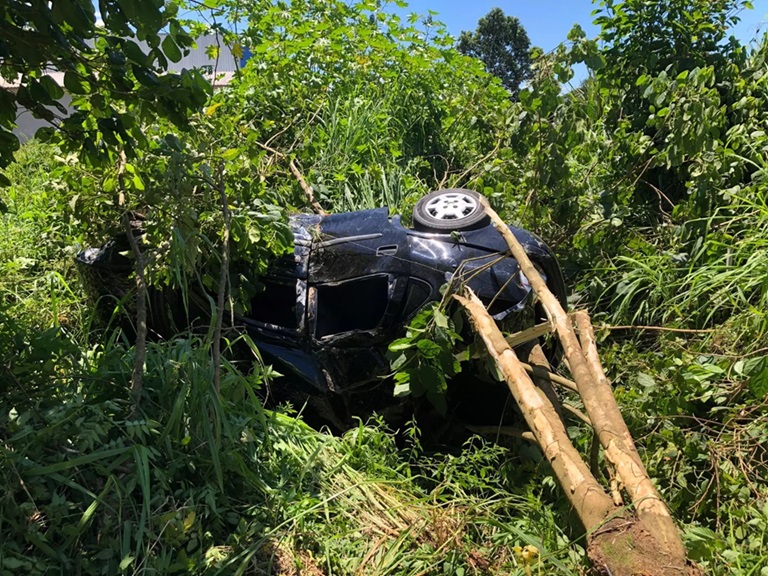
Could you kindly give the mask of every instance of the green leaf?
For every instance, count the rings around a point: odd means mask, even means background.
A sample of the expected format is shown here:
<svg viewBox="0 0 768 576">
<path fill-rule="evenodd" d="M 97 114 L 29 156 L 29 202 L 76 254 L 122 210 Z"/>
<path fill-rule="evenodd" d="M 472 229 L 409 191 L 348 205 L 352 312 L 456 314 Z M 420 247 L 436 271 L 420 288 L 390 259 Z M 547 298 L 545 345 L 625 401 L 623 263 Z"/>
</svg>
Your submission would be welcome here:
<svg viewBox="0 0 768 576">
<path fill-rule="evenodd" d="M 400 370 L 408 361 L 408 356 L 403 353 L 398 356 L 391 364 L 391 369 L 394 371 Z"/>
<path fill-rule="evenodd" d="M 132 183 L 135 189 L 140 191 L 144 191 L 145 190 L 145 186 L 143 181 L 140 175 L 138 174 L 134 174 L 132 178 Z"/>
<path fill-rule="evenodd" d="M 135 557 L 130 555 L 126 555 L 121 561 L 119 565 L 119 571 L 123 571 L 127 570 L 130 565 L 134 562 L 135 558 Z"/>
<path fill-rule="evenodd" d="M 221 157 L 223 160 L 228 161 L 233 160 L 239 156 L 242 150 L 239 149 L 236 148 L 232 149 L 228 149 L 221 153 Z"/>
<path fill-rule="evenodd" d="M 640 372 L 637 376 L 637 380 L 640 385 L 647 388 L 655 387 L 656 383 L 653 377 L 645 373 Z"/>
<path fill-rule="evenodd" d="M 56 100 L 63 98 L 64 92 L 57 82 L 47 75 L 44 75 L 40 80 L 41 85 L 49 95 L 51 99 Z"/>
<path fill-rule="evenodd" d="M 395 384 L 393 396 L 397 397 L 402 397 L 407 396 L 411 394 L 411 389 L 409 380 L 403 382 L 399 382 Z"/>
<path fill-rule="evenodd" d="M 140 48 L 138 44 L 130 40 L 126 40 L 123 44 L 123 51 L 130 62 L 144 66 L 147 66 L 147 56 L 144 51 Z"/>
<path fill-rule="evenodd" d="M 77 72 L 73 70 L 69 70 L 65 72 L 64 79 L 64 86 L 71 94 L 80 95 L 84 95 L 90 93 L 91 89 L 89 82 Z"/>
<path fill-rule="evenodd" d="M 2 560 L 2 567 L 8 570 L 13 571 L 17 570 L 23 567 L 28 569 L 30 564 L 28 560 L 19 559 L 8 556 L 4 556 Z"/>
<path fill-rule="evenodd" d="M 438 308 L 434 308 L 434 317 L 437 327 L 448 329 L 448 319 L 444 313 Z"/>
<path fill-rule="evenodd" d="M 172 36 L 167 35 L 162 42 L 162 48 L 165 55 L 173 62 L 178 62 L 182 59 L 182 54 Z"/>
<path fill-rule="evenodd" d="M 114 448 L 92 453 L 46 466 L 36 467 L 31 469 L 26 472 L 27 475 L 32 476 L 44 475 L 62 471 L 103 459 L 108 458 L 126 453 L 131 448 L 121 447 L 119 448 Z"/>
<path fill-rule="evenodd" d="M 259 229 L 255 226 L 249 226 L 247 232 L 249 241 L 254 244 L 259 242 L 261 239 L 261 233 Z"/>
<path fill-rule="evenodd" d="M 415 343 L 411 339 L 407 338 L 403 338 L 395 341 L 390 344 L 388 348 L 390 351 L 395 352 L 406 350 L 413 347 Z"/>
<path fill-rule="evenodd" d="M 424 339 L 419 339 L 417 343 L 417 347 L 420 354 L 427 358 L 435 358 L 443 351 L 443 347 L 436 343 L 430 340 Z"/>
<path fill-rule="evenodd" d="M 99 495 L 88 507 L 81 518 L 78 524 L 78 529 L 76 534 L 79 534 L 81 529 L 89 522 L 99 505 L 103 502 L 105 497 L 112 486 L 113 482 L 113 477 L 110 477 L 107 481 L 104 488 Z"/>
<path fill-rule="evenodd" d="M 135 77 L 139 83 L 147 87 L 154 88 L 160 85 L 160 81 L 155 73 L 150 68 L 134 64 L 132 68 Z"/>
<path fill-rule="evenodd" d="M 212 116 L 218 108 L 222 106 L 224 102 L 223 101 L 219 101 L 205 108 L 205 112 L 206 116 Z"/>
<path fill-rule="evenodd" d="M 768 396 L 768 357 L 756 357 L 744 361 L 743 371 L 747 378 L 747 384 L 750 391 L 755 399 L 762 399 Z"/>
<path fill-rule="evenodd" d="M 444 393 L 441 391 L 428 391 L 426 395 L 428 400 L 434 407 L 439 414 L 443 416 L 447 415 L 447 400 Z"/>
<path fill-rule="evenodd" d="M 88 0 L 57 0 L 54 4 L 57 9 L 60 9 L 65 21 L 71 26 L 78 35 L 84 35 L 95 26 L 95 14 L 93 4 Z"/>
<path fill-rule="evenodd" d="M 183 522 L 183 533 L 187 533 L 193 526 L 196 518 L 196 514 L 194 510 L 192 510 L 184 517 Z"/>
</svg>

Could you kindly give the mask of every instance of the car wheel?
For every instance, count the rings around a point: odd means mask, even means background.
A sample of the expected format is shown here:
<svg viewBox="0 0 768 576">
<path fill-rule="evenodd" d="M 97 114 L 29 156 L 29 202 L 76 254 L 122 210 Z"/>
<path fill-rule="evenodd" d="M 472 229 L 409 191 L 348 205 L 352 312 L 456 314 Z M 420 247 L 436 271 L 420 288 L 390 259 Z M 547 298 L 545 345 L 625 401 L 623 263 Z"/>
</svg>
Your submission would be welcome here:
<svg viewBox="0 0 768 576">
<path fill-rule="evenodd" d="M 480 202 L 482 196 L 475 191 L 464 189 L 445 189 L 432 192 L 420 199 L 414 208 L 413 216 L 415 229 L 423 231 L 448 232 L 473 229 L 486 224 L 489 218 Z"/>
</svg>

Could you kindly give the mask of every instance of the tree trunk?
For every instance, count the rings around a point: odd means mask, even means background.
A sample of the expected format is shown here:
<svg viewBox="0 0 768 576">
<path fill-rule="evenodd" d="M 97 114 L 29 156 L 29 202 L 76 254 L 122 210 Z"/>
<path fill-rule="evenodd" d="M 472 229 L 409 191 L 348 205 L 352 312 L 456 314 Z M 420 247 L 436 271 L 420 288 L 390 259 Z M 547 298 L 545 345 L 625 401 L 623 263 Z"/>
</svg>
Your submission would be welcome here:
<svg viewBox="0 0 768 576">
<path fill-rule="evenodd" d="M 117 169 L 118 189 L 118 207 L 123 211 L 122 215 L 124 230 L 136 263 L 135 277 L 136 289 L 136 328 L 135 357 L 131 380 L 131 390 L 134 401 L 134 410 L 139 411 L 143 389 L 143 378 L 145 365 L 147 332 L 147 304 L 148 292 L 145 275 L 146 267 L 145 257 L 135 236 L 129 213 L 126 204 L 125 174 L 126 158 L 124 151 L 120 151 L 118 159 Z"/>
<path fill-rule="evenodd" d="M 604 450 L 606 460 L 614 467 L 618 481 L 623 485 L 633 504 L 636 516 L 620 505 L 620 498 L 611 498 L 602 487 L 571 443 L 549 395 L 536 387 L 524 367 L 478 299 L 467 289 L 464 296 L 455 296 L 467 311 L 475 330 L 485 343 L 490 357 L 497 365 L 544 454 L 588 533 L 588 554 L 597 573 L 618 576 L 642 575 L 647 576 L 698 575 L 701 571 L 687 560 L 686 553 L 674 521 L 647 473 L 614 397 L 608 380 L 600 363 L 589 318 L 585 311 L 574 315 L 580 338 L 576 336 L 571 320 L 508 227 L 484 200 L 484 206 L 494 225 L 504 238 L 543 306 L 564 349 L 565 359 L 587 412 L 587 416 Z"/>
<path fill-rule="evenodd" d="M 218 189 L 224 223 L 221 251 L 221 256 L 219 281 L 217 297 L 216 319 L 212 347 L 212 359 L 214 372 L 213 379 L 214 389 L 217 395 L 220 395 L 221 361 L 221 348 L 223 321 L 225 310 L 225 302 L 229 284 L 229 262 L 231 219 L 224 177 L 224 167 L 221 163 L 217 172 L 216 188 Z"/>
<path fill-rule="evenodd" d="M 475 331 L 485 343 L 489 355 L 503 374 L 505 381 L 543 452 L 576 512 L 588 531 L 595 529 L 613 513 L 613 502 L 595 479 L 569 439 L 565 428 L 556 410 L 543 391 L 536 387 L 515 353 L 509 346 L 502 334 L 477 297 L 470 292 L 467 297 L 454 296 L 467 311 Z"/>
</svg>

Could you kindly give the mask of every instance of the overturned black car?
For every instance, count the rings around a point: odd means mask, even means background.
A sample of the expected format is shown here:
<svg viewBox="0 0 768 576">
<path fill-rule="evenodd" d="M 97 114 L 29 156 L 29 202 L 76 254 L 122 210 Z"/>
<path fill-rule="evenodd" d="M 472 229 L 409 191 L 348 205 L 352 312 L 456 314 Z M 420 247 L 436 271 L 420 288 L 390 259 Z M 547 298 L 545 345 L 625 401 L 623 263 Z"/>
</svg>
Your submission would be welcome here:
<svg viewBox="0 0 768 576">
<path fill-rule="evenodd" d="M 267 393 L 272 401 L 289 401 L 297 408 L 304 407 L 310 423 L 327 423 L 342 430 L 350 425 L 354 416 L 401 411 L 403 402 L 394 399 L 386 354 L 388 344 L 402 335 L 409 320 L 426 305 L 442 299 L 441 288 L 455 274 L 468 284 L 488 306 L 491 314 L 511 329 L 524 329 L 545 318 L 515 260 L 506 255 L 507 246 L 486 215 L 475 191 L 451 188 L 430 193 L 415 205 L 413 229 L 402 225 L 399 216 L 390 218 L 386 208 L 329 215 L 298 214 L 290 219 L 295 245 L 293 254 L 276 260 L 266 275 L 258 279 L 265 289 L 252 300 L 249 312 L 235 319 L 256 343 L 264 359 L 285 376 L 274 381 Z M 555 295 L 565 304 L 563 276 L 551 250 L 536 236 L 524 230 L 510 227 L 542 274 Z M 130 262 L 114 245 L 80 252 L 78 260 L 90 273 L 130 272 Z"/>
</svg>

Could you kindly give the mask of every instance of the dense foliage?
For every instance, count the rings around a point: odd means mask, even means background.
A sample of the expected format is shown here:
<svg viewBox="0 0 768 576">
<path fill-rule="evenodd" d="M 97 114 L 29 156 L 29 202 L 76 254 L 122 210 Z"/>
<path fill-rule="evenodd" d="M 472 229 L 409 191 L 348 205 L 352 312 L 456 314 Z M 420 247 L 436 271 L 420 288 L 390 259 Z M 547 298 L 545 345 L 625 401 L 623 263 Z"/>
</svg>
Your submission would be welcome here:
<svg viewBox="0 0 768 576">
<path fill-rule="evenodd" d="M 727 34 L 744 3 L 737 0 L 605 0 L 597 13 L 600 37 L 591 41 L 577 27 L 559 49 L 535 59 L 532 78 L 515 101 L 480 62 L 461 55 L 437 23 L 401 22 L 376 3 L 210 0 L 205 18 L 227 28 L 224 41 L 253 55 L 230 89 L 214 94 L 180 130 L 141 105 L 134 145 L 120 161 L 125 141 L 98 140 L 109 162 L 79 161 L 65 130 L 59 143 L 28 143 L 3 172 L 12 185 L 0 191 L 0 494 L 0 572 L 380 574 L 522 574 L 538 565 L 542 573 L 576 574 L 583 563 L 579 535 L 537 450 L 514 440 L 507 450 L 475 438 L 463 450 L 425 451 L 417 427 L 403 431 L 400 446 L 381 423 L 364 424 L 340 438 L 319 434 L 287 415 L 263 410 L 257 389 L 280 379 L 255 356 L 247 367 L 211 361 L 213 329 L 148 344 L 143 399 L 137 408 L 128 388 L 136 351 L 117 330 L 96 318 L 72 263 L 76 248 L 119 230 L 125 214 L 142 217 L 150 239 L 145 246 L 149 282 L 183 288 L 200 282 L 215 293 L 223 266 L 235 308 L 260 287 L 243 269 L 258 270 L 290 243 L 285 214 L 308 205 L 298 171 L 325 209 L 336 211 L 381 205 L 405 211 L 431 187 L 463 185 L 483 191 L 503 214 L 537 231 L 556 247 L 569 276 L 574 306 L 588 306 L 601 324 L 602 353 L 625 415 L 651 472 L 682 524 L 691 554 L 713 574 L 759 575 L 768 572 L 768 349 L 765 267 L 768 239 L 767 40 L 745 47 Z M 455 337 L 452 316 L 439 311 L 420 316 L 395 352 L 422 349 L 410 365 L 446 375 L 460 368 L 446 351 Z M 578 63 L 588 66 L 590 76 L 578 89 L 564 89 Z M 133 106 L 98 88 L 105 105 L 118 112 Z M 569 433 L 587 451 L 591 438 L 574 424 Z M 411 387 L 412 392 L 436 393 L 452 383 L 438 376 L 432 390 Z M 225 333 L 224 348 L 249 344 Z M 212 388 L 214 370 L 222 370 L 219 390 Z M 223 258 L 227 236 L 232 262 Z M 521 549 L 535 544 L 538 558 Z"/>
<path fill-rule="evenodd" d="M 12 130 L 21 107 L 50 123 L 51 128 L 44 131 L 47 136 L 54 129 L 64 132 L 68 143 L 82 152 L 84 159 L 96 163 L 113 160 L 109 151 L 122 148 L 129 152 L 147 144 L 142 128 L 157 116 L 168 118 L 181 130 L 190 113 L 200 109 L 210 94 L 210 84 L 198 70 L 184 70 L 179 74 L 165 75 L 169 61 L 178 62 L 194 40 L 181 26 L 177 18 L 179 3 L 147 0 L 131 2 L 102 1 L 97 4 L 102 23 L 97 23 L 95 3 L 90 0 L 25 1 L 9 0 L 0 7 L 0 80 L 6 86 L 0 86 L 0 167 L 7 166 L 19 144 Z M 58 83 L 49 73 L 52 69 L 63 75 Z M 75 110 L 69 114 L 66 102 Z M 7 184 L 1 173 L 0 183 Z"/>
<path fill-rule="evenodd" d="M 499 78 L 504 86 L 510 91 L 513 96 L 517 95 L 522 83 L 531 77 L 530 39 L 517 17 L 507 15 L 499 8 L 494 8 L 479 20 L 477 28 L 474 32 L 465 31 L 461 33 L 456 46 L 461 53 L 481 60 L 485 65 L 488 72 Z"/>
</svg>

